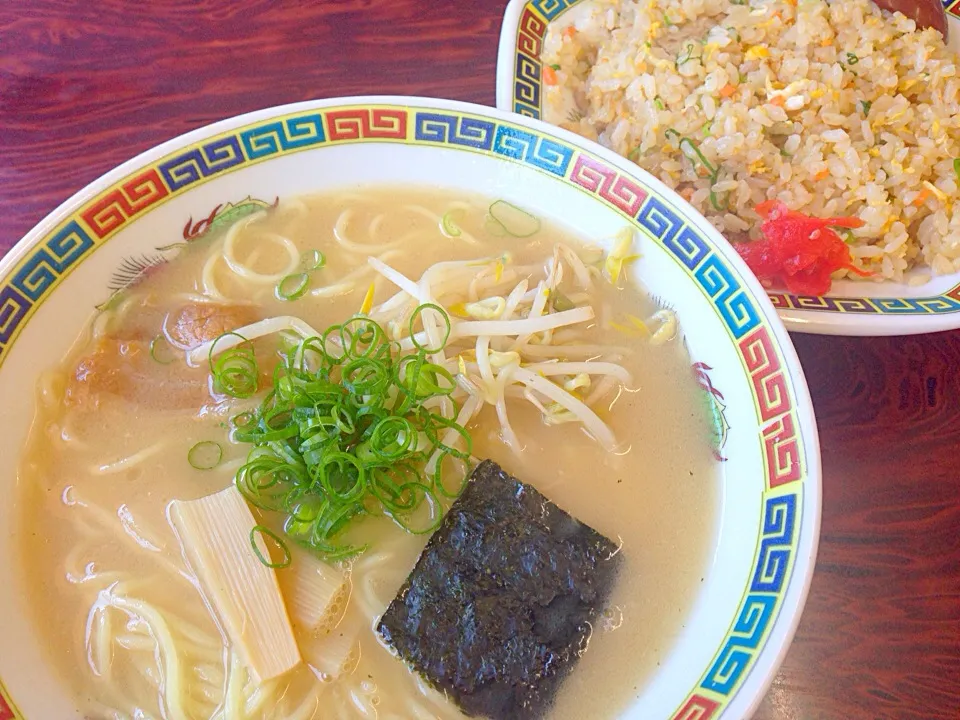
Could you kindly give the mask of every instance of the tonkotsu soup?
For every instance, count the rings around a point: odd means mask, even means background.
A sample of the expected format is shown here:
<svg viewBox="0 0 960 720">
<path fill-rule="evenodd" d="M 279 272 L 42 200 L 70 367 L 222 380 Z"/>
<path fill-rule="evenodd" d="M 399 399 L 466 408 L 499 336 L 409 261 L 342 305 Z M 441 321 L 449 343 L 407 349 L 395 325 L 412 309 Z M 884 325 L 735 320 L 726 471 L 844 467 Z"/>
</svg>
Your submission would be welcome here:
<svg viewBox="0 0 960 720">
<path fill-rule="evenodd" d="M 372 187 L 361 191 L 279 199 L 273 206 L 243 205 L 192 228 L 192 239 L 135 277 L 98 312 L 61 364 L 41 377 L 36 419 L 19 470 L 22 559 L 38 634 L 76 699 L 78 712 L 88 718 L 463 718 L 452 694 L 438 691 L 389 647 L 376 627 L 475 466 L 487 458 L 617 545 L 620 564 L 611 590 L 599 603 L 555 698 L 524 712 L 554 718 L 615 717 L 636 697 L 683 627 L 707 565 L 718 513 L 718 474 L 711 447 L 712 427 L 671 311 L 650 299 L 631 281 L 634 237 L 625 227 L 608 252 L 505 201 L 423 189 Z"/>
</svg>

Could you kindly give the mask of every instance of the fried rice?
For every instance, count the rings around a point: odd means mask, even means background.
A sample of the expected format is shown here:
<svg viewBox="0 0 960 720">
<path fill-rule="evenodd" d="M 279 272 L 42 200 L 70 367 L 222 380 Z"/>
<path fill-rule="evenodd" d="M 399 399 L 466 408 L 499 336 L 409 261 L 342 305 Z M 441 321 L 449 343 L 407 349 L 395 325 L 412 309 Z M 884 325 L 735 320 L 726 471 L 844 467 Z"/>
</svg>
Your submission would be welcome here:
<svg viewBox="0 0 960 720">
<path fill-rule="evenodd" d="M 544 42 L 545 119 L 597 141 L 630 159 L 680 193 L 732 241 L 758 237 L 759 219 L 753 208 L 764 200 L 778 198 L 794 210 L 818 217 L 855 215 L 866 223 L 846 236 L 855 265 L 881 279 L 921 284 L 933 275 L 960 271 L 960 215 L 953 208 L 960 195 L 960 87 L 956 57 L 935 29 L 917 30 L 914 21 L 879 9 L 867 0 L 665 0 L 589 0 L 552 22 Z"/>
</svg>

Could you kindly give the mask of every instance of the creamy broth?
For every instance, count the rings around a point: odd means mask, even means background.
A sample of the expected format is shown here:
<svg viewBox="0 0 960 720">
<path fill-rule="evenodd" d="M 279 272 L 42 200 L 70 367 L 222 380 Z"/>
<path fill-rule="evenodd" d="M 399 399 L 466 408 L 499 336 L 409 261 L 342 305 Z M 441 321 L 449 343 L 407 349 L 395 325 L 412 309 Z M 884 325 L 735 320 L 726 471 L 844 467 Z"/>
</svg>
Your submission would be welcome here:
<svg viewBox="0 0 960 720">
<path fill-rule="evenodd" d="M 188 244 L 177 256 L 118 297 L 93 322 L 61 365 L 41 378 L 37 417 L 20 466 L 18 508 L 23 565 L 38 633 L 84 715 L 93 718 L 166 717 L 231 717 L 223 703 L 233 677 L 246 717 L 314 719 L 335 717 L 462 718 L 456 707 L 417 678 L 377 640 L 373 627 L 416 561 L 427 538 L 406 533 L 385 517 L 363 519 L 348 531 L 373 545 L 365 554 L 346 562 L 352 592 L 340 627 L 360 626 L 346 671 L 333 680 L 305 664 L 259 687 L 246 677 L 184 556 L 169 518 L 170 501 L 196 499 L 229 486 L 249 447 L 228 441 L 228 419 L 253 401 L 216 401 L 207 393 L 207 368 L 186 369 L 180 352 L 165 366 L 149 358 L 148 342 L 160 333 L 167 313 L 198 299 L 248 303 L 256 318 L 293 314 L 321 330 L 356 313 L 372 280 L 378 305 L 397 293 L 397 288 L 365 266 L 365 255 L 373 254 L 414 280 L 432 263 L 512 254 L 503 272 L 543 265 L 558 240 L 577 250 L 584 245 L 559 226 L 544 223 L 534 236 L 517 240 L 485 221 L 488 199 L 416 189 L 372 188 L 360 192 L 287 199 L 235 235 L 233 253 L 262 274 L 283 274 L 289 253 L 270 234 L 288 238 L 301 253 L 316 247 L 326 254 L 326 266 L 311 277 L 311 290 L 324 289 L 289 303 L 276 299 L 273 285 L 250 286 L 221 257 L 226 231 L 220 227 Z M 518 397 L 507 404 L 520 449 L 504 444 L 495 408 L 485 404 L 469 424 L 475 458 L 490 458 L 588 525 L 622 545 L 623 564 L 606 612 L 593 630 L 588 648 L 562 686 L 549 718 L 614 717 L 637 696 L 679 633 L 702 580 L 716 528 L 718 489 L 706 412 L 681 341 L 652 344 L 649 334 L 621 332 L 606 326 L 628 314 L 647 319 L 659 308 L 627 281 L 616 287 L 597 275 L 590 294 L 599 319 L 576 330 L 576 342 L 622 347 L 617 360 L 633 376 L 632 387 L 611 389 L 595 406 L 621 443 L 616 454 L 606 451 L 576 423 L 546 425 L 535 407 Z M 110 392 L 68 394 L 81 364 L 105 337 L 125 338 L 126 380 L 111 381 Z M 212 470 L 196 470 L 186 461 L 189 448 L 210 439 L 224 446 L 222 462 Z M 461 236 L 446 237 L 437 219 L 452 210 Z M 170 658 L 158 648 L 155 635 L 168 632 L 177 652 Z"/>
</svg>

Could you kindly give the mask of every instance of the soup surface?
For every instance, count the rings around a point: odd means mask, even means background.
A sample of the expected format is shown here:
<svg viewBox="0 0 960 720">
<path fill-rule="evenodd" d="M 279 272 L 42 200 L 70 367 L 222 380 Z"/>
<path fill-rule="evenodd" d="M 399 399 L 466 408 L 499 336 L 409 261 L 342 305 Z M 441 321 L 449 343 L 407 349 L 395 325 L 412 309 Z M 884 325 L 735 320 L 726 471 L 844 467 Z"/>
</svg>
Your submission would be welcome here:
<svg viewBox="0 0 960 720">
<path fill-rule="evenodd" d="M 292 198 L 231 223 L 213 223 L 113 298 L 95 317 L 64 361 L 40 379 L 37 417 L 19 469 L 22 562 L 38 632 L 86 718 L 458 718 L 458 709 L 410 671 L 379 642 L 372 628 L 416 562 L 427 536 L 408 534 L 385 516 L 358 518 L 346 533 L 371 546 L 365 553 L 340 561 L 351 591 L 329 632 L 342 659 L 333 671 L 304 663 L 262 684 L 249 673 L 186 557 L 170 517 L 170 502 L 196 499 L 229 487 L 251 448 L 231 434 L 232 418 L 257 403 L 212 392 L 206 358 L 192 367 L 184 350 L 200 340 L 268 317 L 295 316 L 320 331 L 365 309 L 375 318 L 404 299 L 396 286 L 366 262 L 370 255 L 415 281 L 434 263 L 448 262 L 458 274 L 435 299 L 460 320 L 495 319 L 504 309 L 496 298 L 519 299 L 516 317 L 528 316 L 550 268 L 564 265 L 564 276 L 554 276 L 549 310 L 591 305 L 595 319 L 531 336 L 523 365 L 547 358 L 615 363 L 630 374 L 630 383 L 581 373 L 546 378 L 585 401 L 617 439 L 609 451 L 577 421 L 545 398 L 512 385 L 500 410 L 483 401 L 465 421 L 475 459 L 489 458 L 622 547 L 622 569 L 606 609 L 578 663 L 563 685 L 549 718 L 613 717 L 630 703 L 674 642 L 699 590 L 716 530 L 719 473 L 712 456 L 708 416 L 670 310 L 663 310 L 616 271 L 631 257 L 607 256 L 561 228 L 502 205 L 510 218 L 491 209 L 491 200 L 430 190 L 373 187 L 359 192 Z M 478 372 L 473 337 L 446 351 L 458 380 Z M 306 291 L 295 300 L 281 300 L 276 293 L 298 294 L 297 265 L 314 250 L 323 251 L 324 266 L 305 274 Z M 196 443 L 218 443 L 222 458 L 187 458 Z M 261 358 L 274 354 L 283 334 L 255 340 Z M 494 362 L 509 356 L 508 341 L 488 338 Z M 263 523 L 280 531 L 278 519 L 254 509 Z M 276 575 L 295 572 L 300 553 Z M 268 368 L 261 367 L 261 392 L 269 378 Z M 550 356 L 550 347 L 569 348 Z"/>
</svg>

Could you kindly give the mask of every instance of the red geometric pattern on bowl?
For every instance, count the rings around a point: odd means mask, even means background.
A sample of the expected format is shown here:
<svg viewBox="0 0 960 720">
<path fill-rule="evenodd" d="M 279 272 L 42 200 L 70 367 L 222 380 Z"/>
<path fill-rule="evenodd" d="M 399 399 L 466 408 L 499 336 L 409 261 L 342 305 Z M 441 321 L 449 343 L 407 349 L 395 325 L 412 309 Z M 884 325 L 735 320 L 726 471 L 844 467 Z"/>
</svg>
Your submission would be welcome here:
<svg viewBox="0 0 960 720">
<path fill-rule="evenodd" d="M 539 17 L 528 7 L 524 11 L 520 19 L 518 35 L 518 50 L 535 59 L 539 59 L 541 52 L 543 39 L 548 24 Z"/>
<path fill-rule="evenodd" d="M 156 170 L 151 168 L 123 184 L 118 188 L 97 199 L 81 213 L 84 220 L 101 240 L 136 214 L 170 194 Z"/>
<path fill-rule="evenodd" d="M 769 487 L 773 488 L 800 479 L 801 475 L 800 451 L 794 423 L 791 412 L 792 408 L 785 375 L 766 327 L 760 326 L 741 340 L 739 345 L 755 390 L 761 418 L 766 424 L 762 429 L 765 451 L 765 458 Z"/>
<path fill-rule="evenodd" d="M 407 139 L 407 114 L 404 110 L 374 109 L 363 109 L 336 111 L 326 113 L 329 141 L 345 140 L 355 140 L 360 138 Z"/>
<path fill-rule="evenodd" d="M 719 703 L 709 699 L 700 695 L 694 694 L 688 698 L 687 702 L 683 705 L 673 717 L 672 720 L 708 720 L 713 717 L 719 707 Z"/>
<path fill-rule="evenodd" d="M 571 180 L 581 186 L 595 193 L 632 217 L 635 217 L 648 194 L 639 185 L 609 166 L 593 160 L 581 154 L 578 158 L 570 176 Z"/>
</svg>

